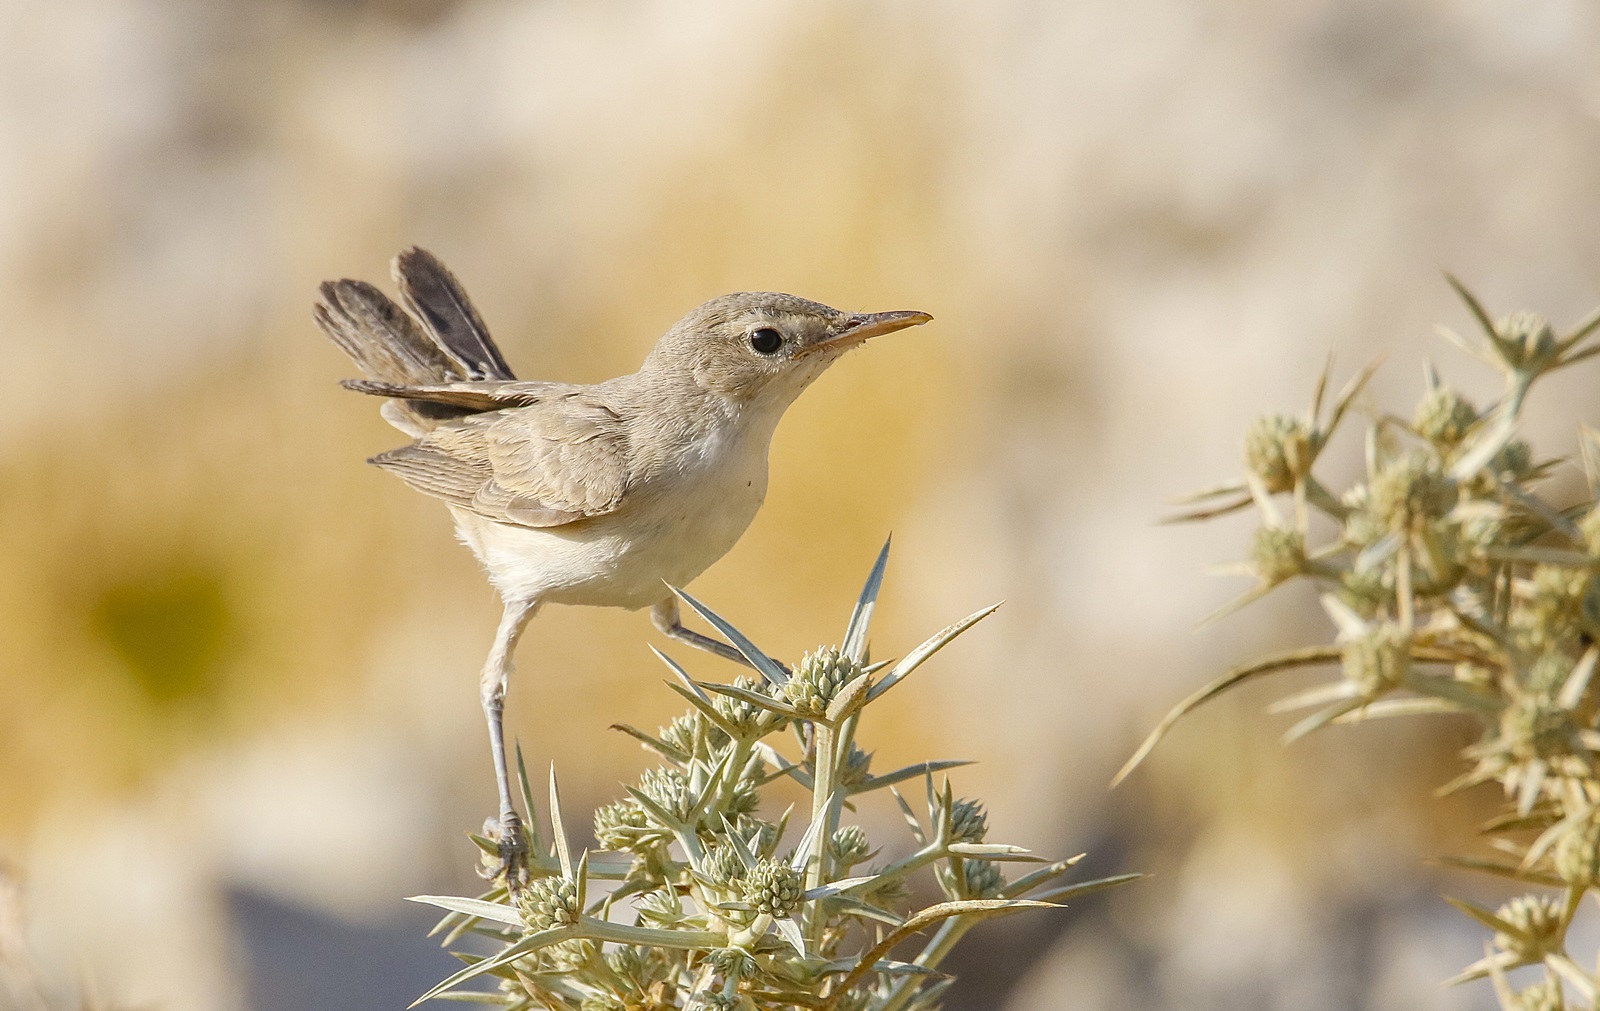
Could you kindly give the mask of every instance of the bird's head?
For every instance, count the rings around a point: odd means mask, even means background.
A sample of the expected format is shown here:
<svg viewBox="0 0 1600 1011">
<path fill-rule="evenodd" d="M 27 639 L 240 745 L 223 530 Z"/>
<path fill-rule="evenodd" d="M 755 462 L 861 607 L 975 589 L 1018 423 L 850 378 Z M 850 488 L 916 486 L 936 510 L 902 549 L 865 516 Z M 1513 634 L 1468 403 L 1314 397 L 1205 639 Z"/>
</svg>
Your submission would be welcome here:
<svg viewBox="0 0 1600 1011">
<path fill-rule="evenodd" d="M 925 312 L 909 311 L 852 314 L 788 294 L 763 292 L 724 295 L 701 305 L 675 324 L 660 340 L 646 361 L 645 369 L 665 371 L 729 399 L 742 402 L 760 401 L 781 407 L 789 403 L 842 354 L 872 337 L 928 322 L 932 317 Z"/>
</svg>

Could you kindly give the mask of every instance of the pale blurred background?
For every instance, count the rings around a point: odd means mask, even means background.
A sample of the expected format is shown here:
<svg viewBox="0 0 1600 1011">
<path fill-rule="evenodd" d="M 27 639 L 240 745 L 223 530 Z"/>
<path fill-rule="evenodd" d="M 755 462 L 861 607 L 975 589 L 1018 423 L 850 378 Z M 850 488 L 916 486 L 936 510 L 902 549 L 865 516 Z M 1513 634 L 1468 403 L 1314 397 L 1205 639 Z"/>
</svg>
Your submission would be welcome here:
<svg viewBox="0 0 1600 1011">
<path fill-rule="evenodd" d="M 955 786 L 989 800 L 994 836 L 1154 878 L 1062 913 L 1009 921 L 971 935 L 948 1006 L 963 1009 L 1475 1009 L 1493 1006 L 1487 985 L 1444 991 L 1437 982 L 1482 953 L 1483 935 L 1436 895 L 1500 896 L 1494 886 L 1427 867 L 1423 858 L 1470 849 L 1471 826 L 1494 799 L 1432 800 L 1466 734 L 1445 722 L 1339 730 L 1281 752 L 1258 691 L 1200 713 L 1114 794 L 1104 784 L 1162 710 L 1220 668 L 1328 632 L 1308 598 L 1288 594 L 1197 634 L 1193 623 L 1243 586 L 1204 570 L 1243 553 L 1248 523 L 1160 528 L 1164 499 L 1236 473 L 1242 429 L 1258 412 L 1301 409 L 1329 352 L 1341 377 L 1379 353 L 1389 360 L 1368 402 L 1409 412 L 1425 355 L 1471 391 L 1487 377 L 1430 333 L 1434 322 L 1467 327 L 1439 272 L 1458 272 L 1499 312 L 1529 306 L 1566 325 L 1600 301 L 1600 12 L 1587 0 L 1305 0 L 1280 4 L 1177 0 L 622 3 L 524 0 L 19 0 L 0 15 L 0 284 L 8 389 L 0 401 L 0 855 L 25 883 L 31 947 L 47 988 L 124 1007 L 190 1011 L 401 1007 L 452 964 L 420 935 L 431 918 L 399 896 L 476 888 L 465 836 L 494 806 L 475 680 L 498 607 L 440 508 L 361 461 L 399 441 L 367 401 L 334 385 L 352 370 L 309 321 L 316 283 L 339 275 L 383 280 L 393 251 L 427 245 L 460 273 L 520 376 L 592 382 L 633 368 L 657 333 L 705 297 L 740 289 L 783 289 L 854 310 L 923 308 L 938 320 L 849 357 L 800 401 L 777 435 L 768 503 L 744 541 L 695 588 L 780 656 L 835 638 L 876 548 L 891 530 L 896 544 L 876 638 L 882 656 L 999 597 L 1008 606 L 929 666 L 866 734 L 882 766 L 929 757 L 977 758 Z M 642 614 L 552 609 L 532 626 L 507 715 L 536 769 L 558 761 L 576 821 L 646 760 L 610 722 L 653 727 L 680 709 L 644 645 L 659 640 Z M 1578 420 L 1600 425 L 1588 366 L 1540 407 L 1542 449 L 1567 452 Z M 700 676 L 728 676 L 710 659 L 684 657 Z"/>
</svg>

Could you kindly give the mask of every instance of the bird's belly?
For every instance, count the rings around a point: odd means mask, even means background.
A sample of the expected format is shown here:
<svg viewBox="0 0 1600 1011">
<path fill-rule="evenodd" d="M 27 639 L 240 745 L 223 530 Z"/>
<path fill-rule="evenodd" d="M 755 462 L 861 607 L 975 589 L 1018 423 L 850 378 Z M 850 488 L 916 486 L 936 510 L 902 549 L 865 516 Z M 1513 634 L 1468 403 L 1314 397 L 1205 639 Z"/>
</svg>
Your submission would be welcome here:
<svg viewBox="0 0 1600 1011">
<path fill-rule="evenodd" d="M 650 606 L 667 595 L 666 584 L 684 586 L 725 554 L 744 532 L 761 505 L 766 482 L 753 479 L 694 483 L 690 491 L 666 496 L 645 494 L 615 513 L 555 527 L 537 529 L 500 524 L 454 508 L 459 532 L 489 572 L 490 578 L 504 596 L 541 599 L 547 602 L 631 608 Z"/>
</svg>

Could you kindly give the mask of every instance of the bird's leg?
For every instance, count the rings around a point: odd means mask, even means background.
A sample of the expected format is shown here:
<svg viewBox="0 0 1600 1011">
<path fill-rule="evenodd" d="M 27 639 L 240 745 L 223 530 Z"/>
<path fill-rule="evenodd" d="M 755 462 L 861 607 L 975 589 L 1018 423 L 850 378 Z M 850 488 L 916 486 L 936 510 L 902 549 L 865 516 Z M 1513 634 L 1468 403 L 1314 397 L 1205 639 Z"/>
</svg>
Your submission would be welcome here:
<svg viewBox="0 0 1600 1011">
<path fill-rule="evenodd" d="M 651 614 L 652 622 L 659 631 L 671 638 L 696 648 L 748 667 L 754 667 L 737 649 L 730 644 L 687 628 L 682 624 L 677 598 L 669 597 L 654 605 Z"/>
<path fill-rule="evenodd" d="M 504 602 L 504 610 L 491 651 L 484 665 L 480 683 L 482 703 L 488 725 L 499 796 L 498 863 L 487 876 L 492 879 L 503 877 L 507 886 L 513 893 L 521 887 L 526 874 L 527 846 L 520 819 L 514 804 L 503 733 L 503 709 L 508 680 L 512 670 L 515 647 L 528 622 L 538 610 L 539 601 L 509 599 Z"/>
</svg>

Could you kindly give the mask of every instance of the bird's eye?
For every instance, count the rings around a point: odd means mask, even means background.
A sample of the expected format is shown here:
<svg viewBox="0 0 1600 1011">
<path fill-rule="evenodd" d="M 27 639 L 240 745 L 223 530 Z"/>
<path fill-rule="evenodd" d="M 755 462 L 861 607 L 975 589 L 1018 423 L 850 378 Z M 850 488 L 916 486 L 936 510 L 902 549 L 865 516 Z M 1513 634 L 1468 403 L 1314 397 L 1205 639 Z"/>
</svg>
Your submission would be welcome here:
<svg viewBox="0 0 1600 1011">
<path fill-rule="evenodd" d="M 752 331 L 749 335 L 749 342 L 752 349 L 762 355 L 773 355 L 782 347 L 783 337 L 779 331 L 770 327 L 764 327 Z"/>
</svg>

